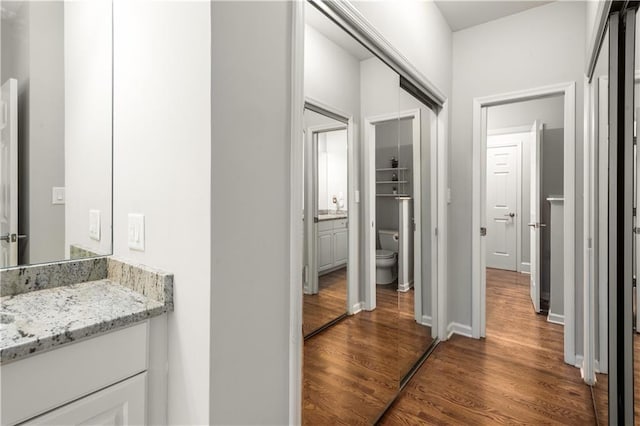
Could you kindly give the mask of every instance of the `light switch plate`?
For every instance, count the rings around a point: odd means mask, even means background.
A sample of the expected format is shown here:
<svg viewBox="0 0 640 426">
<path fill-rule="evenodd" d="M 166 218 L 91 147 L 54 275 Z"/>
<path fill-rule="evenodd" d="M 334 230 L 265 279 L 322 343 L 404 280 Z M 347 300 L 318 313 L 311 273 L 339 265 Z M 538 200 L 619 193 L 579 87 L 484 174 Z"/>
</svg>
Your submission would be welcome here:
<svg viewBox="0 0 640 426">
<path fill-rule="evenodd" d="M 100 241 L 100 232 L 101 226 L 100 221 L 101 223 L 100 210 L 89 210 L 89 237 L 94 240 Z"/>
<path fill-rule="evenodd" d="M 64 205 L 66 200 L 65 193 L 65 188 L 63 187 L 52 187 L 52 204 L 55 205 Z"/>
<path fill-rule="evenodd" d="M 144 214 L 128 214 L 128 247 L 133 250 L 141 251 L 145 251 L 145 237 Z"/>
<path fill-rule="evenodd" d="M 355 202 L 358 203 L 360 202 L 360 192 L 361 191 L 357 190 L 355 192 Z"/>
</svg>

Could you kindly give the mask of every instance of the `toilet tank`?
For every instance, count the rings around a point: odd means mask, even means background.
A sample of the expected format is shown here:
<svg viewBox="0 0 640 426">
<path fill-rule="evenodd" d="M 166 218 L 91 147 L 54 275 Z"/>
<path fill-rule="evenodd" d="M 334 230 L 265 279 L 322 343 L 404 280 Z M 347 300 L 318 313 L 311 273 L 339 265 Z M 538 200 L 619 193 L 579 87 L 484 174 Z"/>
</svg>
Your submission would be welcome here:
<svg viewBox="0 0 640 426">
<path fill-rule="evenodd" d="M 386 250 L 390 250 L 397 253 L 399 249 L 399 235 L 397 230 L 383 230 L 378 230 L 378 234 L 380 242 L 381 249 Z"/>
</svg>

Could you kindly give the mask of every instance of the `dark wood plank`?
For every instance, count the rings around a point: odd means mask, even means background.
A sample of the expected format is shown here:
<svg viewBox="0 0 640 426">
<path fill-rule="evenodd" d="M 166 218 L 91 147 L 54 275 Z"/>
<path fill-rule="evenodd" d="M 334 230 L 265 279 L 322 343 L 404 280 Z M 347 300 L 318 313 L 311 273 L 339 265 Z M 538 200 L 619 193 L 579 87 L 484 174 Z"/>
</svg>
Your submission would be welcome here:
<svg viewBox="0 0 640 426">
<path fill-rule="evenodd" d="M 421 424 L 565 424 L 586 425 L 596 423 L 591 400 L 590 388 L 582 381 L 579 370 L 564 363 L 562 350 L 563 338 L 562 326 L 549 323 L 544 315 L 535 315 L 529 299 L 528 276 L 506 271 L 487 270 L 487 339 L 477 340 L 456 336 L 439 346 L 416 374 L 381 421 L 382 425 Z"/>
<path fill-rule="evenodd" d="M 303 298 L 303 335 L 306 336 L 347 312 L 347 267 L 319 276 L 319 294 L 311 295 L 304 294 Z"/>
</svg>

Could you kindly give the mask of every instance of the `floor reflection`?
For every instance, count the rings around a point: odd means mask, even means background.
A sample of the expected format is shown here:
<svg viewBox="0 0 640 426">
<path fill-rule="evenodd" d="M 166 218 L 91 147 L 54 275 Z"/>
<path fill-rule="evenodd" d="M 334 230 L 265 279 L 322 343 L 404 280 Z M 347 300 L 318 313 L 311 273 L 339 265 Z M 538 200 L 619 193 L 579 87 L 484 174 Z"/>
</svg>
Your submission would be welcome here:
<svg viewBox="0 0 640 426">
<path fill-rule="evenodd" d="M 303 297 L 303 335 L 306 336 L 316 330 L 343 314 L 347 311 L 347 267 L 335 271 L 319 277 L 319 293 L 314 295 L 308 295 L 306 293 Z"/>
</svg>

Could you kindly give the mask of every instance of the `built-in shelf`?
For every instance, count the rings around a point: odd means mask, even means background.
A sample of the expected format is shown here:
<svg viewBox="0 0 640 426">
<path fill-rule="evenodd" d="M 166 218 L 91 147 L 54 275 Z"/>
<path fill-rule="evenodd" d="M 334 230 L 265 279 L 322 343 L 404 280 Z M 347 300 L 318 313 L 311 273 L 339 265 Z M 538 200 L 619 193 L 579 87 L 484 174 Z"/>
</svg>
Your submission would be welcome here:
<svg viewBox="0 0 640 426">
<path fill-rule="evenodd" d="M 410 195 L 406 194 L 376 194 L 376 196 L 381 197 L 394 197 L 396 198 L 401 197 L 410 197 Z"/>
<path fill-rule="evenodd" d="M 375 170 L 379 172 L 384 171 L 406 171 L 409 169 L 407 168 L 380 168 Z"/>
<path fill-rule="evenodd" d="M 401 181 L 379 181 L 375 182 L 378 184 L 405 184 L 409 182 L 405 180 Z"/>
</svg>

